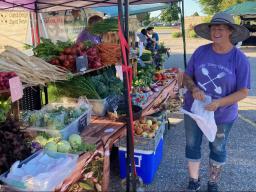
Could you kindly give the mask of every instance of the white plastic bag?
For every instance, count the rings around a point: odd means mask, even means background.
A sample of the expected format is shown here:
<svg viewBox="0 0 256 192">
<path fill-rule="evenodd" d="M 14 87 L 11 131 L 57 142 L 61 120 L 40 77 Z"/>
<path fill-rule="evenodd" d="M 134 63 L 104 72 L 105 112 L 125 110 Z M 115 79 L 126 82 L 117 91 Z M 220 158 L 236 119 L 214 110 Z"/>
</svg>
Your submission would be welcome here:
<svg viewBox="0 0 256 192">
<path fill-rule="evenodd" d="M 60 185 L 72 172 L 75 168 L 78 159 L 78 155 L 68 154 L 61 153 L 43 150 L 39 150 L 36 154 L 32 155 L 31 159 L 21 165 L 19 161 L 13 164 L 8 174 L 0 178 L 2 181 L 18 191 L 54 191 L 56 187 Z"/>
<path fill-rule="evenodd" d="M 212 100 L 210 96 L 205 96 L 205 100 L 204 101 L 194 100 L 194 101 L 191 108 L 191 112 L 189 112 L 183 109 L 181 109 L 181 112 L 188 115 L 195 120 L 198 126 L 199 127 L 210 142 L 213 142 L 215 139 L 217 131 L 217 126 L 214 117 L 214 112 L 205 110 L 205 106 L 210 103 L 211 103 Z"/>
</svg>

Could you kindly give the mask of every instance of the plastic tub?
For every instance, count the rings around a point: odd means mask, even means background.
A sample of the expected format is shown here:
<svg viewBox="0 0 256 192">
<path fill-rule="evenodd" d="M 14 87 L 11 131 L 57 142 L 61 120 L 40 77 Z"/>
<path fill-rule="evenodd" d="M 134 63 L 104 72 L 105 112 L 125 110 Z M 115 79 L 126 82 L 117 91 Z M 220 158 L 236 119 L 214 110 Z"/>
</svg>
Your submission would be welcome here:
<svg viewBox="0 0 256 192">
<path fill-rule="evenodd" d="M 91 104 L 93 106 L 92 109 L 93 115 L 100 116 L 105 116 L 105 115 L 107 111 L 108 104 L 107 103 L 106 98 L 104 99 L 88 99 L 88 100 Z"/>
<path fill-rule="evenodd" d="M 66 140 L 72 134 L 78 134 L 83 131 L 86 126 L 89 125 L 89 124 L 91 120 L 91 109 L 89 109 L 78 118 L 72 122 L 67 126 L 64 128 L 60 130 L 49 129 L 45 128 L 33 127 L 29 127 L 28 126 L 27 131 L 45 132 L 54 137 L 56 136 L 60 136 L 64 139 Z"/>
</svg>

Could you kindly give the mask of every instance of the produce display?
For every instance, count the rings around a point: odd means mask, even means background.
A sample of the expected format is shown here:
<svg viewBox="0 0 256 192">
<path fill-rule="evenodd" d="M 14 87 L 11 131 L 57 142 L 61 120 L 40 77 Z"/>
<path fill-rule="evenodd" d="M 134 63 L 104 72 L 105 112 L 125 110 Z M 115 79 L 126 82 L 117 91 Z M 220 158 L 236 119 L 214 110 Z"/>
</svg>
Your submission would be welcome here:
<svg viewBox="0 0 256 192">
<path fill-rule="evenodd" d="M 102 43 L 98 45 L 97 46 L 97 47 L 99 51 L 99 55 L 101 59 L 101 63 L 104 65 L 110 65 L 115 64 L 119 62 L 120 62 L 121 58 L 121 52 L 120 45 L 116 44 L 106 43 Z"/>
<path fill-rule="evenodd" d="M 13 78 L 13 77 L 17 76 L 15 72 L 0 72 L 0 90 L 4 90 L 9 89 L 9 79 Z"/>
<path fill-rule="evenodd" d="M 31 138 L 26 134 L 19 129 L 19 125 L 17 122 L 13 122 L 13 121 L 8 120 L 5 122 L 0 124 L 0 173 L 7 171 L 16 160 L 23 160 L 28 157 L 31 153 L 31 146 L 30 144 Z"/>
<path fill-rule="evenodd" d="M 107 32 L 114 31 L 118 31 L 118 20 L 115 18 L 108 18 L 110 19 L 105 19 L 102 21 L 96 23 L 89 28 L 89 31 L 94 34 L 100 35 Z"/>
<path fill-rule="evenodd" d="M 68 192 L 73 192 L 92 191 L 101 192 L 102 190 L 103 169 L 103 157 L 100 153 L 93 158 L 93 159 L 85 168 L 85 169 L 83 172 L 82 177 L 78 182 L 73 184 L 69 187 Z"/>
<path fill-rule="evenodd" d="M 52 101 L 58 100 L 60 98 L 64 96 L 74 98 L 78 98 L 81 96 L 85 96 L 89 99 L 103 99 L 110 95 L 114 94 L 118 95 L 122 95 L 123 89 L 123 84 L 121 80 L 115 77 L 115 73 L 112 68 L 108 68 L 110 69 L 107 69 L 101 74 L 89 77 L 80 76 L 76 76 L 71 79 L 67 81 L 59 82 L 49 85 L 48 89 L 49 95 L 49 100 Z"/>
<path fill-rule="evenodd" d="M 24 125 L 28 126 L 37 127 L 41 127 L 54 130 L 60 130 L 64 128 L 88 110 L 88 106 L 86 104 L 82 104 L 75 107 L 73 106 L 67 107 L 59 105 L 53 106 L 47 106 L 44 108 L 38 111 L 25 111 L 22 115 L 22 120 Z"/>
<path fill-rule="evenodd" d="M 31 86 L 36 85 L 44 85 L 49 82 L 54 82 L 60 80 L 66 80 L 67 78 L 67 71 L 62 68 L 52 65 L 39 58 L 32 56 L 28 56 L 17 49 L 13 47 L 9 46 L 5 46 L 5 51 L 0 54 L 0 71 L 5 72 L 15 72 L 20 78 L 22 82 L 27 84 Z"/>
<path fill-rule="evenodd" d="M 152 55 L 151 51 L 147 50 L 143 50 L 143 52 L 140 58 L 141 60 L 147 62 L 148 61 L 152 61 Z"/>
<path fill-rule="evenodd" d="M 141 87 L 150 86 L 150 84 L 154 83 L 153 78 L 154 74 L 156 71 L 155 66 L 153 65 L 145 65 L 147 66 L 143 67 L 138 66 L 138 72 L 137 77 L 134 77 L 133 80 L 133 87 Z"/>
<path fill-rule="evenodd" d="M 94 69 L 96 69 L 103 66 L 102 62 L 101 64 L 101 59 L 99 55 L 99 51 L 97 47 L 92 47 L 88 49 L 87 49 L 86 53 L 88 58 L 88 64 L 89 68 Z"/>
<path fill-rule="evenodd" d="M 45 134 L 41 134 L 34 138 L 32 142 L 32 147 L 36 150 L 40 150 L 38 149 L 44 148 L 50 151 L 58 152 L 63 153 L 79 153 L 95 151 L 96 150 L 96 146 L 94 145 L 85 143 L 80 136 L 81 135 L 75 134 L 73 134 L 69 136 L 68 140 L 64 140 L 59 137 L 50 137 L 49 135 Z"/>
<path fill-rule="evenodd" d="M 157 121 L 157 119 L 152 118 L 148 119 L 144 117 L 139 120 L 134 122 L 134 128 L 135 134 L 143 137 L 150 138 L 154 138 L 157 130 L 158 130 L 160 125 L 161 125 L 161 122 Z"/>
<path fill-rule="evenodd" d="M 82 42 L 78 43 L 64 42 L 58 41 L 54 44 L 51 40 L 47 39 L 43 39 L 41 43 L 37 47 L 33 49 L 36 56 L 41 58 L 50 63 L 54 65 L 63 67 L 68 70 L 72 72 L 76 72 L 76 58 L 80 56 L 86 56 L 88 59 L 88 67 L 91 69 L 96 69 L 108 65 L 115 64 L 120 61 L 121 55 L 120 46 L 115 44 L 105 43 L 94 45 L 89 41 Z"/>
<path fill-rule="evenodd" d="M 79 44 L 75 44 L 69 47 L 64 48 L 64 50 L 59 53 L 59 56 L 53 57 L 50 61 L 51 64 L 64 67 L 65 68 L 72 72 L 76 72 L 76 57 L 83 56 L 87 54 L 86 49 L 87 49 L 83 43 L 77 43 Z"/>
<path fill-rule="evenodd" d="M 181 97 L 177 97 L 175 98 L 170 98 L 161 106 L 159 107 L 162 108 L 164 110 L 168 110 L 170 112 L 175 112 L 179 111 L 182 105 L 182 99 Z"/>
</svg>

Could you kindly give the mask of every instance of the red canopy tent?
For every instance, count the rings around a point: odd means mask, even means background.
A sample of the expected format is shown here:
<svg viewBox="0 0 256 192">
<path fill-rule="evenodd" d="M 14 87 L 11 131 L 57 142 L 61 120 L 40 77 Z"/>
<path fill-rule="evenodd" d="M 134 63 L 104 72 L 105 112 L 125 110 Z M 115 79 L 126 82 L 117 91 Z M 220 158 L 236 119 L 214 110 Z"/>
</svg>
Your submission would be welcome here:
<svg viewBox="0 0 256 192">
<path fill-rule="evenodd" d="M 103 6 L 118 5 L 119 19 L 119 35 L 121 44 L 122 52 L 123 75 L 124 79 L 125 95 L 127 107 L 127 112 L 129 119 L 127 122 L 127 159 L 127 191 L 130 191 L 130 175 L 128 170 L 131 170 L 132 176 L 132 182 L 133 186 L 132 191 L 136 191 L 136 174 L 134 160 L 133 129 L 133 121 L 131 99 L 130 94 L 131 84 L 129 81 L 131 75 L 129 72 L 129 52 L 128 35 L 129 31 L 128 27 L 129 11 L 129 5 L 149 4 L 156 3 L 166 3 L 181 2 L 181 11 L 182 31 L 183 35 L 184 57 L 184 63 L 186 67 L 185 33 L 184 28 L 184 0 L 119 0 L 56 0 L 0 0 L 0 10 L 14 10 L 25 9 L 35 13 L 36 15 L 37 27 L 36 29 L 37 37 L 39 37 L 38 29 L 38 24 L 37 13 L 42 12 L 60 11 L 65 10 L 71 9 L 88 8 L 98 7 Z"/>
</svg>

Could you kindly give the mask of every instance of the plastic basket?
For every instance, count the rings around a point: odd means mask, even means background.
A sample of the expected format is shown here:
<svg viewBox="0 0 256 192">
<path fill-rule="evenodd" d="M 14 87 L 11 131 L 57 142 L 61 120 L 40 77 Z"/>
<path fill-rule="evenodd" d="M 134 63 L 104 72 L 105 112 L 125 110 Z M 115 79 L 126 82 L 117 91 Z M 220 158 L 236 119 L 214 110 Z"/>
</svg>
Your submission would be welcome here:
<svg viewBox="0 0 256 192">
<path fill-rule="evenodd" d="M 64 128 L 60 130 L 55 130 L 49 129 L 42 127 L 43 128 L 37 127 L 28 127 L 26 130 L 29 132 L 44 132 L 54 137 L 59 136 L 60 136 L 64 139 L 68 139 L 68 137 L 72 134 L 78 134 L 84 130 L 89 124 L 91 120 L 92 110 L 91 108 L 87 108 L 89 109 L 78 118 L 72 122 L 67 126 Z"/>
<path fill-rule="evenodd" d="M 134 138 L 134 148 L 140 150 L 155 151 L 160 141 L 163 137 L 163 136 L 165 129 L 165 122 L 163 122 L 160 126 L 158 130 L 157 130 L 154 138 L 144 138 L 143 136 L 139 136 L 135 135 Z M 126 147 L 126 138 L 122 138 L 119 142 L 119 146 L 122 147 Z"/>
<path fill-rule="evenodd" d="M 104 99 L 88 99 L 88 100 L 93 107 L 92 108 L 93 115 L 100 116 L 105 116 L 105 115 L 107 111 L 108 105 L 106 98 Z"/>
</svg>

